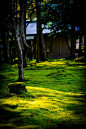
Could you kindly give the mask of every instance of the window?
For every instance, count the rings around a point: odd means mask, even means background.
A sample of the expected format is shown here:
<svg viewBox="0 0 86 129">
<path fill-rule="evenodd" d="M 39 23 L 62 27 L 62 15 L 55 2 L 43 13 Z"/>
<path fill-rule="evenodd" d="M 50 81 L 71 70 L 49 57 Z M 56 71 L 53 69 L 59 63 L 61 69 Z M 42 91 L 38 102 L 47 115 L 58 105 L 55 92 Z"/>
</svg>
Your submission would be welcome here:
<svg viewBox="0 0 86 129">
<path fill-rule="evenodd" d="M 77 39 L 76 40 L 76 47 L 75 45 L 76 49 L 75 47 L 75 52 L 79 52 L 80 45 L 79 47 L 80 43 L 78 42 L 80 42 L 79 38 Z M 84 52 L 84 44 L 85 43 L 81 42 L 81 51 Z"/>
<path fill-rule="evenodd" d="M 76 42 L 76 52 L 79 51 L 79 39 L 77 39 Z"/>
</svg>

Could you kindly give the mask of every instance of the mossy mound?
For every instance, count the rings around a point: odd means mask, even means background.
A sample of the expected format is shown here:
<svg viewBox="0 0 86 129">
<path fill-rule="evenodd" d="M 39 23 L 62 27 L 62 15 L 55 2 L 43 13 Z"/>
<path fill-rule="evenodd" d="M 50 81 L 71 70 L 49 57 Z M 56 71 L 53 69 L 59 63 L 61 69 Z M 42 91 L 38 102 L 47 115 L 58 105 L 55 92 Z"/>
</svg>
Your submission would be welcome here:
<svg viewBox="0 0 86 129">
<path fill-rule="evenodd" d="M 21 93 L 25 91 L 26 93 L 26 84 L 23 82 L 13 82 L 15 83 L 10 83 L 8 84 L 9 92 L 14 93 L 18 93 L 16 94 Z"/>
<path fill-rule="evenodd" d="M 81 57 L 79 57 L 74 60 L 76 62 L 80 62 L 78 61 L 84 62 L 85 61 L 85 57 L 83 56 Z"/>
</svg>

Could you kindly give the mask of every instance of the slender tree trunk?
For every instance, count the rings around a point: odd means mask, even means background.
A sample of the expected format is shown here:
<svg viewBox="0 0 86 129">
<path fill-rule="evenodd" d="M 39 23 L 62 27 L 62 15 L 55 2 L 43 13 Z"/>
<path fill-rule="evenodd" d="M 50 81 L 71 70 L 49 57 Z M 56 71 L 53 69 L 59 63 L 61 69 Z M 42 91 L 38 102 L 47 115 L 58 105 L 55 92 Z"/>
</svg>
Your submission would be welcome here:
<svg viewBox="0 0 86 129">
<path fill-rule="evenodd" d="M 19 77 L 19 81 L 24 81 L 24 77 L 23 64 L 23 55 L 22 46 L 19 40 L 19 38 L 17 32 L 16 26 L 15 19 L 13 19 L 13 23 L 14 35 L 17 43 L 18 51 L 18 67 Z"/>
<path fill-rule="evenodd" d="M 10 51 L 9 38 L 9 32 L 7 32 L 7 40 L 6 38 L 7 46 L 7 56 L 9 62 L 10 56 Z"/>
<path fill-rule="evenodd" d="M 36 61 L 38 64 L 40 57 L 40 46 L 39 48 L 40 42 L 40 4 L 39 6 L 37 2 L 36 14 L 37 12 L 37 32 L 36 45 Z"/>
<path fill-rule="evenodd" d="M 37 9 L 36 7 L 37 11 L 36 9 L 37 19 L 37 33 L 36 46 L 36 62 L 39 62 L 39 60 L 45 60 L 45 59 L 47 56 L 45 48 L 44 40 L 43 37 L 41 24 L 40 20 L 41 14 L 41 8 L 40 10 L 41 3 L 37 1 Z"/>
<path fill-rule="evenodd" d="M 22 11 L 21 14 L 21 23 L 20 21 L 21 27 L 21 41 L 23 46 L 22 47 L 23 51 L 23 55 L 24 67 L 28 66 L 27 65 L 26 63 L 27 61 L 27 53 L 29 46 L 26 41 L 25 34 L 25 19 L 26 21 L 25 15 L 25 11 Z M 25 8 L 25 1 L 21 1 L 21 5 L 20 3 L 21 9 L 23 9 Z"/>
<path fill-rule="evenodd" d="M 47 55 L 45 47 L 44 39 L 42 31 L 42 28 L 41 30 L 41 46 L 42 58 L 44 61 L 47 57 Z"/>
<path fill-rule="evenodd" d="M 75 31 L 75 26 L 73 25 L 71 25 L 71 50 L 70 55 L 73 59 L 75 56 L 75 35 L 74 37 Z"/>
<path fill-rule="evenodd" d="M 52 34 L 50 38 L 49 50 L 49 58 L 51 58 L 52 54 L 51 56 L 52 52 Z"/>
<path fill-rule="evenodd" d="M 6 63 L 8 63 L 7 54 L 7 49 L 6 40 L 5 29 L 2 29 L 2 37 L 3 49 L 4 61 Z"/>
<path fill-rule="evenodd" d="M 65 40 L 67 44 L 69 50 L 71 51 L 71 49 L 69 45 L 68 38 L 65 34 Z"/>
<path fill-rule="evenodd" d="M 82 35 L 80 35 L 79 44 L 79 58 L 82 54 L 81 45 L 82 39 Z"/>
<path fill-rule="evenodd" d="M 19 77 L 19 81 L 24 81 L 24 77 L 23 64 L 23 57 L 22 46 L 19 40 L 18 33 L 17 35 L 16 23 L 13 15 L 13 25 L 14 35 L 17 43 L 18 53 L 18 71 Z M 14 1 L 14 9 L 12 10 L 15 10 L 15 0 Z"/>
<path fill-rule="evenodd" d="M 84 49 L 85 61 L 86 63 L 86 37 L 84 38 L 84 42 L 85 48 Z"/>
</svg>

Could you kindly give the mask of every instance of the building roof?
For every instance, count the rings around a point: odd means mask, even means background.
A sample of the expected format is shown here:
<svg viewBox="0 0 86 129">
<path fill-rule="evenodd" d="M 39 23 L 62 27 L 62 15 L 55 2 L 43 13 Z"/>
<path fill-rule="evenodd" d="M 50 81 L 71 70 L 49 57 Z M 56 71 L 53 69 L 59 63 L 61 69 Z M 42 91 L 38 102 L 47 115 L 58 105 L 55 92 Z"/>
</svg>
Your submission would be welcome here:
<svg viewBox="0 0 86 129">
<path fill-rule="evenodd" d="M 30 23 L 27 23 L 30 21 L 26 21 L 26 27 L 27 25 L 26 30 L 26 35 L 31 36 L 33 36 L 37 34 L 37 22 L 34 22 L 34 21 Z M 49 34 L 51 32 L 50 29 L 43 29 L 43 32 L 41 33 L 45 34 Z M 42 29 L 44 26 L 44 24 L 42 24 Z M 47 23 L 46 28 L 48 28 L 48 24 Z"/>
</svg>

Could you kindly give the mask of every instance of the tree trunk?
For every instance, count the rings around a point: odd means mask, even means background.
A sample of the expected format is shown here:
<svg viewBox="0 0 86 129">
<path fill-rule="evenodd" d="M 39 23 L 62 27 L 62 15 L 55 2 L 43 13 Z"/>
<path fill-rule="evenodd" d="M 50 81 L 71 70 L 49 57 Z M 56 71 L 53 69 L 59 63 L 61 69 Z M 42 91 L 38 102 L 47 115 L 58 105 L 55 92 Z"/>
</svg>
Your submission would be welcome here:
<svg viewBox="0 0 86 129">
<path fill-rule="evenodd" d="M 8 63 L 7 53 L 7 49 L 6 40 L 5 29 L 2 29 L 2 37 L 3 49 L 4 61 L 6 63 Z"/>
<path fill-rule="evenodd" d="M 39 2 L 37 2 L 37 9 L 36 7 L 37 11 L 36 9 L 37 19 L 37 33 L 36 46 L 36 62 L 39 62 L 39 60 L 45 60 L 46 56 L 47 58 L 47 53 L 46 53 L 44 41 L 43 37 L 41 24 L 40 20 L 41 14 L 41 8 L 40 10 L 41 3 Z"/>
<path fill-rule="evenodd" d="M 52 34 L 50 38 L 49 50 L 49 58 L 53 57 L 52 56 Z"/>
<path fill-rule="evenodd" d="M 41 52 L 42 58 L 40 59 L 45 60 L 47 57 L 47 55 L 45 47 L 44 39 L 42 31 L 42 28 L 41 31 Z"/>
<path fill-rule="evenodd" d="M 18 51 L 18 67 L 19 77 L 19 81 L 24 81 L 24 77 L 23 66 L 23 57 L 22 46 L 19 40 L 19 38 L 17 32 L 16 26 L 15 19 L 13 19 L 13 23 L 14 35 L 17 43 Z"/>
<path fill-rule="evenodd" d="M 82 35 L 80 35 L 79 44 L 79 58 L 82 54 L 81 45 L 82 39 Z"/>
<path fill-rule="evenodd" d="M 85 48 L 84 49 L 85 61 L 86 63 L 86 37 L 84 38 L 84 42 Z"/>
<path fill-rule="evenodd" d="M 71 50 L 70 55 L 73 59 L 75 56 L 75 35 L 74 37 L 75 31 L 75 26 L 73 25 L 71 25 Z"/>
<path fill-rule="evenodd" d="M 7 47 L 7 56 L 9 62 L 10 56 L 10 52 L 9 39 L 9 32 L 7 32 L 7 37 L 6 41 Z"/>
<path fill-rule="evenodd" d="M 37 31 L 36 44 L 36 61 L 38 64 L 40 57 L 40 46 L 39 48 L 40 42 L 40 24 L 41 26 L 40 21 L 40 4 L 39 6 L 37 2 L 36 14 L 37 12 Z"/>
<path fill-rule="evenodd" d="M 27 51 L 29 47 L 29 46 L 26 41 L 25 34 L 25 23 L 24 23 L 26 19 L 25 18 L 25 11 L 22 11 L 21 14 L 21 19 L 20 17 L 21 21 L 20 23 L 21 27 L 20 26 L 21 30 L 21 33 L 20 31 L 22 45 L 23 53 L 23 62 L 24 60 L 23 64 L 25 68 L 27 66 L 26 62 L 27 60 Z M 25 8 L 25 1 L 21 1 L 20 5 L 22 10 L 23 9 Z"/>
<path fill-rule="evenodd" d="M 71 49 L 69 45 L 68 38 L 65 34 L 65 40 L 67 44 L 69 50 L 71 51 Z"/>
</svg>

